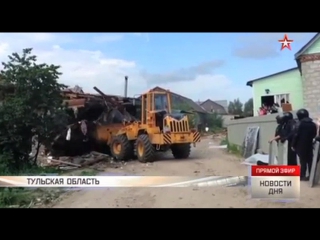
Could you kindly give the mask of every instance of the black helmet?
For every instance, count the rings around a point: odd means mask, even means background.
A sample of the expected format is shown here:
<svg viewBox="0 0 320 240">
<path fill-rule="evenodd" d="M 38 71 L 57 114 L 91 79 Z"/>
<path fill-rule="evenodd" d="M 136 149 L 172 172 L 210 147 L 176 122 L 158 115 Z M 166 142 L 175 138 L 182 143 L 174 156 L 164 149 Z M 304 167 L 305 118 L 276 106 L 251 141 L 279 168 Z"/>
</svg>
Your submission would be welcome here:
<svg viewBox="0 0 320 240">
<path fill-rule="evenodd" d="M 280 115 L 278 115 L 277 114 L 276 119 L 277 124 L 281 124 L 281 121 L 282 119 Z"/>
<path fill-rule="evenodd" d="M 302 120 L 304 118 L 309 117 L 309 112 L 305 109 L 299 109 L 296 114 L 299 120 Z"/>
<path fill-rule="evenodd" d="M 284 112 L 283 114 L 282 121 L 286 123 L 287 122 L 291 120 L 293 120 L 293 116 L 291 112 Z"/>
</svg>

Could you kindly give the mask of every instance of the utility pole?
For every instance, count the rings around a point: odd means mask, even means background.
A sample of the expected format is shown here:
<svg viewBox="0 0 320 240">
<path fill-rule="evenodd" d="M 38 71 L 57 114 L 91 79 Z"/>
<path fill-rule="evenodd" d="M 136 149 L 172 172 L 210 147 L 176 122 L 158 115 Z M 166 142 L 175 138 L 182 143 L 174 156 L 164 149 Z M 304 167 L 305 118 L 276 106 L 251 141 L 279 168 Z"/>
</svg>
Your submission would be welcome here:
<svg viewBox="0 0 320 240">
<path fill-rule="evenodd" d="M 125 76 L 125 82 L 124 93 L 124 97 L 127 97 L 128 91 L 128 76 Z"/>
</svg>

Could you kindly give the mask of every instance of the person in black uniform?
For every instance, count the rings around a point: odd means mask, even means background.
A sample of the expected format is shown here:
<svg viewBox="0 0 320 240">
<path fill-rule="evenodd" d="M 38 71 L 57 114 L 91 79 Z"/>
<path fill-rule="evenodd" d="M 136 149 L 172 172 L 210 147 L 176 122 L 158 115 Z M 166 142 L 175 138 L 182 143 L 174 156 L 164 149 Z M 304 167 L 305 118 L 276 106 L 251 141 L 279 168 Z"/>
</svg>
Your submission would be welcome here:
<svg viewBox="0 0 320 240">
<path fill-rule="evenodd" d="M 307 169 L 310 177 L 311 165 L 312 167 L 313 149 L 313 141 L 316 136 L 317 132 L 317 126 L 309 116 L 309 112 L 305 109 L 301 109 L 297 111 L 297 115 L 299 122 L 292 140 L 292 150 L 296 152 L 300 159 L 301 170 L 301 174 L 300 179 L 307 182 L 309 177 L 306 177 Z"/>
<path fill-rule="evenodd" d="M 297 165 L 297 155 L 295 151 L 291 148 L 293 138 L 295 131 L 295 126 L 296 124 L 294 120 L 293 121 L 293 116 L 291 112 L 284 112 L 282 116 L 278 115 L 276 118 L 278 125 L 276 129 L 275 137 L 269 141 L 269 143 L 272 141 L 280 141 L 283 143 L 288 140 L 288 151 L 287 155 L 288 159 L 288 165 Z"/>
<path fill-rule="evenodd" d="M 270 143 L 273 141 L 278 141 L 280 138 L 280 134 L 283 127 L 282 121 L 282 117 L 279 115 L 276 116 L 276 121 L 278 125 L 277 126 L 276 128 L 274 137 L 269 140 L 269 144 Z"/>
<path fill-rule="evenodd" d="M 282 118 L 283 125 L 284 125 L 280 134 L 280 140 L 283 144 L 286 141 L 288 141 L 287 164 L 292 166 L 293 165 L 297 165 L 297 155 L 295 151 L 291 148 L 293 137 L 295 133 L 296 122 L 294 121 L 293 116 L 291 112 L 286 112 Z"/>
<path fill-rule="evenodd" d="M 292 141 L 295 131 L 295 121 L 293 120 L 293 116 L 291 112 L 285 112 L 282 116 L 278 115 L 276 118 L 278 125 L 276 129 L 275 136 L 273 139 L 269 140 L 269 143 L 275 140 L 276 141 L 280 141 L 283 143 L 288 140 L 288 150 L 287 155 L 288 165 L 297 165 L 297 158 L 296 153 L 292 150 L 291 145 Z"/>
</svg>

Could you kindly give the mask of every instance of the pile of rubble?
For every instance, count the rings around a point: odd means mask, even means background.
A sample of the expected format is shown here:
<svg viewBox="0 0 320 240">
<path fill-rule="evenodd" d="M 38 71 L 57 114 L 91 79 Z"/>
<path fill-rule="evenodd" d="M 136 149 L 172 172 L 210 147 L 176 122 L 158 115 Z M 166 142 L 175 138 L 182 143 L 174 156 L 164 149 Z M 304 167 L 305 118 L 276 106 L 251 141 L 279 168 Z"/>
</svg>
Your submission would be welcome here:
<svg viewBox="0 0 320 240">
<path fill-rule="evenodd" d="M 111 161 L 114 159 L 113 158 L 106 154 L 101 153 L 92 151 L 88 154 L 87 154 L 80 156 L 72 156 L 74 157 L 68 156 L 55 157 L 51 156 L 41 156 L 38 161 L 41 166 L 45 166 L 56 167 L 63 170 L 68 170 L 80 168 L 90 166 L 102 161 Z"/>
</svg>

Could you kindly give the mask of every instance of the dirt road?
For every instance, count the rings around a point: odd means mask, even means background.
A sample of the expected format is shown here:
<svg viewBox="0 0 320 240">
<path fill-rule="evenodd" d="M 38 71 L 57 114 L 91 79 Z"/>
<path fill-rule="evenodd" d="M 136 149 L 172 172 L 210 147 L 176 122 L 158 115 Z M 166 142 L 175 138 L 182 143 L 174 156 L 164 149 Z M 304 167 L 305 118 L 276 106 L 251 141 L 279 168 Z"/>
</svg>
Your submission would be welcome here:
<svg viewBox="0 0 320 240">
<path fill-rule="evenodd" d="M 274 207 L 287 208 L 296 207 L 301 208 L 320 207 L 320 188 L 309 188 L 308 182 L 301 182 L 301 196 L 300 201 L 291 203 L 270 202 L 253 200 L 249 199 L 247 191 L 247 187 L 211 187 L 196 188 L 192 187 L 180 188 L 125 188 L 87 189 L 69 194 L 53 207 L 56 208 L 235 208 L 239 207 L 252 208 L 259 208 Z M 196 148 L 192 148 L 191 158 L 187 160 L 173 160 L 171 154 L 162 155 L 160 160 L 150 164 L 142 164 L 138 162 L 129 162 L 120 169 L 106 169 L 106 172 L 112 172 L 116 174 L 130 175 L 131 174 L 138 175 L 165 176 L 206 176 L 210 175 L 223 176 L 233 176 L 248 175 L 248 168 L 240 164 L 240 159 L 232 155 L 227 154 L 224 150 L 216 149 L 210 147 L 218 144 L 209 139 L 204 139 Z"/>
</svg>

